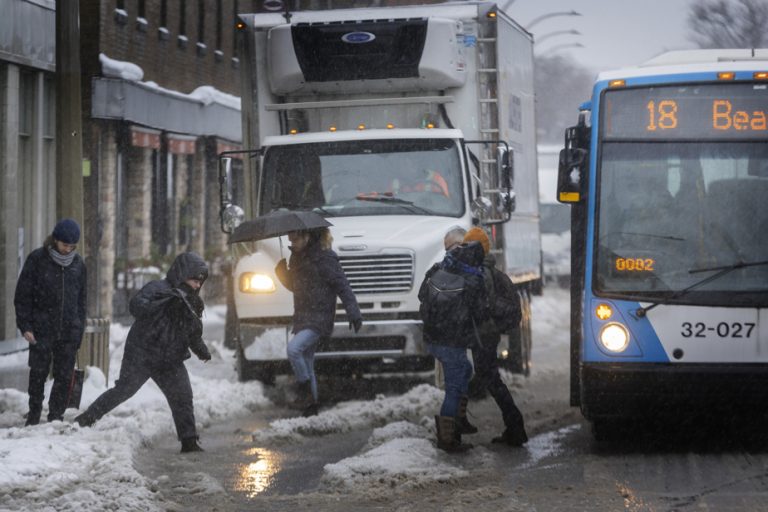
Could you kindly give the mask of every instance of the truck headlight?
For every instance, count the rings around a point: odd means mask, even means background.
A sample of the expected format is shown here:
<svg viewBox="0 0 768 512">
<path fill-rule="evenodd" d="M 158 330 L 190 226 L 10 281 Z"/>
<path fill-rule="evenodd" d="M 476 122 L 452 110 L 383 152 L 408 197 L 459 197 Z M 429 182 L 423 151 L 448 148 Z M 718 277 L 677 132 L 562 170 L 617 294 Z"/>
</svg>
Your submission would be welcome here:
<svg viewBox="0 0 768 512">
<path fill-rule="evenodd" d="M 622 325 L 618 323 L 608 323 L 601 329 L 599 338 L 602 345 L 608 350 L 612 352 L 622 352 L 629 346 L 629 334 L 626 328 Z"/>
<path fill-rule="evenodd" d="M 247 272 L 240 275 L 239 285 L 240 291 L 246 293 L 270 293 L 276 290 L 275 282 L 271 277 L 265 274 Z"/>
</svg>

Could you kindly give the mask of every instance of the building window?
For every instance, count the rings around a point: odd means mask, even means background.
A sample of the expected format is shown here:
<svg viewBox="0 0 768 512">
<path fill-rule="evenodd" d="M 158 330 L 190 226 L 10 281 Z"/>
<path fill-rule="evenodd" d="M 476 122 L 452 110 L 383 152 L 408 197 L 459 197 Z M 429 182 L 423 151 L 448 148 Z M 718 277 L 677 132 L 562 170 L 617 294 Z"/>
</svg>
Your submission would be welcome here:
<svg viewBox="0 0 768 512">
<path fill-rule="evenodd" d="M 127 21 L 127 12 L 125 9 L 125 0 L 117 0 L 116 2 L 115 15 L 115 19 L 116 23 L 120 25 L 124 25 Z"/>
<path fill-rule="evenodd" d="M 145 0 L 138 0 L 137 9 L 136 30 L 142 32 L 146 32 L 148 27 L 148 23 L 146 17 L 145 4 Z"/>
<path fill-rule="evenodd" d="M 207 46 L 205 43 L 205 9 L 204 0 L 198 0 L 197 7 L 198 22 L 197 24 L 198 40 L 196 44 L 197 55 L 201 57 L 205 56 L 207 53 Z"/>
<path fill-rule="evenodd" d="M 158 29 L 158 38 L 161 40 L 168 40 L 170 35 L 169 31 L 167 27 L 167 0 L 161 0 L 160 9 L 160 21 Z"/>
<path fill-rule="evenodd" d="M 216 24 L 215 47 L 218 51 L 222 49 L 222 40 L 223 18 L 223 11 L 222 0 L 216 0 Z"/>
<path fill-rule="evenodd" d="M 179 20 L 178 43 L 178 47 L 181 49 L 185 49 L 187 45 L 188 41 L 186 34 L 186 0 L 179 0 Z"/>
</svg>

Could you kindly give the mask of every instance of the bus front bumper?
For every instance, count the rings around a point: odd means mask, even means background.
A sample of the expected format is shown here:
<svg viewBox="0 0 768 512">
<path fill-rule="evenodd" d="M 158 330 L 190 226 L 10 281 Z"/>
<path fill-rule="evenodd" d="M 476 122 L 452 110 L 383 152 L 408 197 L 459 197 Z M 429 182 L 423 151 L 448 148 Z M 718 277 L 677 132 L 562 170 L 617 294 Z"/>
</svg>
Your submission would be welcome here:
<svg viewBox="0 0 768 512">
<path fill-rule="evenodd" d="M 582 413 L 588 419 L 611 417 L 627 418 L 666 413 L 709 414 L 715 411 L 727 411 L 735 413 L 763 412 L 768 404 L 768 364 L 627 364 L 595 363 L 581 365 L 581 383 L 580 392 Z"/>
</svg>

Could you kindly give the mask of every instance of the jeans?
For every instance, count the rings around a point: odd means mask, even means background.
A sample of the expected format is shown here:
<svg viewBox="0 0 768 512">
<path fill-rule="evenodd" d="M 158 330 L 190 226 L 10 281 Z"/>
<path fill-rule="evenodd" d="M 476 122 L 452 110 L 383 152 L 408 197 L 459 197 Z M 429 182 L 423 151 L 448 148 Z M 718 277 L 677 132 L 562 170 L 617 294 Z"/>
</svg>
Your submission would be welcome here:
<svg viewBox="0 0 768 512">
<path fill-rule="evenodd" d="M 287 343 L 287 356 L 293 369 L 296 379 L 299 383 L 310 382 L 311 390 L 316 402 L 318 398 L 317 381 L 314 369 L 314 358 L 317 345 L 321 335 L 310 329 L 304 329 L 295 334 L 293 338 Z"/>
<path fill-rule="evenodd" d="M 463 348 L 432 344 L 427 344 L 428 351 L 442 364 L 444 374 L 445 386 L 445 397 L 440 412 L 441 416 L 457 417 L 458 412 L 459 403 L 462 396 L 467 394 L 470 379 L 471 379 L 473 368 L 467 356 L 467 349 Z"/>
</svg>

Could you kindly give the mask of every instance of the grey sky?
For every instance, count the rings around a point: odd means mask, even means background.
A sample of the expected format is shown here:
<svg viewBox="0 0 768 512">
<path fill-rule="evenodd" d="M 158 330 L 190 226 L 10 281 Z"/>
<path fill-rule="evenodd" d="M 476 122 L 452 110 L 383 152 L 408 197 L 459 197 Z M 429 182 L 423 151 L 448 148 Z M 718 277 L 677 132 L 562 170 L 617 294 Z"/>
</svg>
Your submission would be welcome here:
<svg viewBox="0 0 768 512">
<path fill-rule="evenodd" d="M 579 12 L 583 16 L 560 16 L 544 19 L 530 28 L 536 40 L 541 40 L 536 46 L 536 54 L 569 56 L 583 65 L 596 71 L 636 65 L 667 50 L 690 49 L 695 47 L 687 38 L 688 30 L 686 21 L 691 0 L 514 0 L 507 10 L 514 19 L 526 27 L 539 16 L 549 13 L 573 11 Z M 577 29 L 582 35 L 560 34 L 544 37 L 549 33 Z M 584 48 L 566 48 L 557 46 L 579 42 Z M 509 0 L 498 0 L 499 5 L 504 6 Z"/>
</svg>

